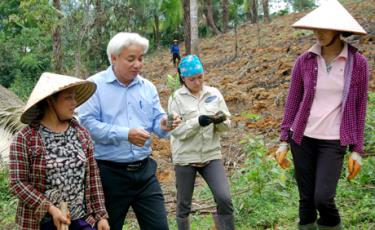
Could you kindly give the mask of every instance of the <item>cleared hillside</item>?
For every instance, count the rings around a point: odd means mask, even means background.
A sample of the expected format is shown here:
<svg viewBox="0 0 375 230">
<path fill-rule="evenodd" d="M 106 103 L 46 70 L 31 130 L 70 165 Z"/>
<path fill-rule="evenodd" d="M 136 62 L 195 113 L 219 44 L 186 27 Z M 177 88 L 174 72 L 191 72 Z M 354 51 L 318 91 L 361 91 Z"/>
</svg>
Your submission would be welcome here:
<svg viewBox="0 0 375 230">
<path fill-rule="evenodd" d="M 219 88 L 224 96 L 232 114 L 233 128 L 223 139 L 223 148 L 225 164 L 230 171 L 240 166 L 244 158 L 239 141 L 246 135 L 264 135 L 267 144 L 271 151 L 277 142 L 279 125 L 281 121 L 284 103 L 288 88 L 292 66 L 296 57 L 312 46 L 315 41 L 311 32 L 306 30 L 296 30 L 290 26 L 307 12 L 303 12 L 275 18 L 271 24 L 245 24 L 237 27 L 237 56 L 235 50 L 236 39 L 234 31 L 214 37 L 207 38 L 200 41 L 200 55 L 206 70 L 205 76 L 207 84 Z M 363 36 L 352 36 L 347 41 L 354 45 L 368 58 L 371 69 L 375 69 L 375 6 L 374 1 L 353 2 L 344 5 L 367 31 L 369 35 Z M 166 108 L 167 100 L 169 94 L 166 84 L 166 75 L 175 73 L 168 50 L 162 50 L 147 56 L 143 75 L 155 83 L 159 91 L 163 106 Z M 159 158 L 159 176 L 165 187 L 164 191 L 168 194 L 174 195 L 172 191 L 174 184 L 173 168 L 171 166 L 169 146 L 169 142 L 155 140 L 154 149 L 154 157 Z M 370 91 L 375 91 L 375 71 L 371 72 Z M 174 196 L 167 198 L 167 203 L 173 203 Z M 184 54 L 184 47 L 181 43 L 182 52 Z"/>
</svg>

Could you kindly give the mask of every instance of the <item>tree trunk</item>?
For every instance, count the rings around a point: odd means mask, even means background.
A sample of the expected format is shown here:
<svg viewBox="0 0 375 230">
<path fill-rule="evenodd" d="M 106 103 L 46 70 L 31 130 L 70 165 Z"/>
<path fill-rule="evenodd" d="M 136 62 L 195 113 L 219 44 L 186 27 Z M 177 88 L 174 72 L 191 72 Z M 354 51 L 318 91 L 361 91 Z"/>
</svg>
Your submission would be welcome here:
<svg viewBox="0 0 375 230">
<path fill-rule="evenodd" d="M 154 15 L 154 33 L 155 41 L 154 39 L 156 49 L 158 49 L 160 45 L 160 26 L 159 19 L 158 15 Z"/>
<path fill-rule="evenodd" d="M 258 21 L 258 2 L 257 0 L 253 0 L 251 1 L 252 13 L 252 23 L 257 23 Z"/>
<path fill-rule="evenodd" d="M 228 0 L 223 0 L 221 1 L 223 16 L 222 14 L 223 26 L 223 30 L 225 34 L 228 30 L 229 14 L 229 9 L 228 11 L 229 4 Z"/>
<path fill-rule="evenodd" d="M 190 54 L 191 52 L 191 36 L 190 19 L 190 0 L 183 0 L 184 18 L 184 28 L 185 40 L 184 38 L 185 44 L 185 54 Z"/>
<path fill-rule="evenodd" d="M 191 36 L 191 54 L 194 54 L 199 55 L 199 48 L 198 29 L 198 7 L 197 0 L 190 0 L 190 18 Z"/>
<path fill-rule="evenodd" d="M 217 27 L 214 20 L 213 16 L 212 5 L 212 0 L 205 0 L 204 3 L 204 11 L 206 18 L 207 23 L 210 27 L 214 33 L 216 35 L 220 33 L 220 32 Z"/>
<path fill-rule="evenodd" d="M 103 33 L 106 21 L 107 21 L 105 10 L 103 9 L 102 2 L 101 0 L 96 0 L 95 3 L 95 9 L 96 13 L 94 21 L 94 26 L 93 35 L 91 39 L 91 43 L 90 50 L 89 49 L 90 56 L 95 57 L 96 62 L 95 64 L 96 68 L 103 68 L 108 65 L 107 64 L 107 57 L 105 48 L 108 41 L 102 38 L 104 37 Z"/>
<path fill-rule="evenodd" d="M 252 0 L 247 0 L 246 14 L 246 19 L 250 21 L 252 21 L 253 16 L 252 15 Z"/>
<path fill-rule="evenodd" d="M 94 22 L 89 15 L 88 16 L 90 10 L 91 4 L 88 4 L 86 1 L 84 13 L 82 13 L 86 15 L 83 17 L 87 19 L 85 20 L 83 20 L 82 27 L 79 32 L 78 34 L 77 45 L 75 55 L 75 75 L 73 76 L 81 78 L 84 76 L 81 73 L 82 69 L 81 68 L 82 61 L 80 60 L 82 59 L 81 54 L 82 44 L 85 38 L 89 37 L 87 35 L 89 31 L 93 26 Z"/>
<path fill-rule="evenodd" d="M 263 11 L 264 15 L 264 22 L 268 23 L 270 22 L 269 7 L 269 1 L 267 0 L 262 0 Z"/>
<path fill-rule="evenodd" d="M 53 64 L 55 72 L 58 73 L 62 74 L 63 72 L 63 57 L 61 47 L 61 27 L 59 23 L 58 23 L 54 29 L 52 37 L 53 39 Z M 53 0 L 53 5 L 59 12 L 61 9 L 61 5 L 60 0 Z"/>
</svg>

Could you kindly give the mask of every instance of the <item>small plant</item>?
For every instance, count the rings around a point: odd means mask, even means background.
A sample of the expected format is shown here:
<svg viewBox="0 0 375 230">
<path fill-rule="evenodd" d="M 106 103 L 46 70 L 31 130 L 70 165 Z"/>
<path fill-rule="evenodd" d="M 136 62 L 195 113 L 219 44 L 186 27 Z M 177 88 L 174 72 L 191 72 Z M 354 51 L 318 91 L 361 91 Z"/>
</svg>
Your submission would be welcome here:
<svg viewBox="0 0 375 230">
<path fill-rule="evenodd" d="M 375 155 L 375 93 L 369 93 L 368 106 L 366 118 L 365 133 L 365 152 L 369 154 L 370 155 Z"/>
<path fill-rule="evenodd" d="M 180 83 L 178 73 L 174 74 L 176 75 L 172 75 L 168 74 L 167 77 L 167 86 L 169 91 L 170 97 L 172 101 L 175 99 L 175 92 L 179 87 L 180 89 Z M 173 120 L 174 120 L 173 113 L 168 113 L 167 126 L 168 128 L 172 128 Z"/>
<path fill-rule="evenodd" d="M 241 116 L 246 118 L 252 121 L 253 122 L 255 122 L 261 119 L 262 117 L 260 115 L 252 113 L 243 112 L 242 114 L 241 112 Z"/>
</svg>

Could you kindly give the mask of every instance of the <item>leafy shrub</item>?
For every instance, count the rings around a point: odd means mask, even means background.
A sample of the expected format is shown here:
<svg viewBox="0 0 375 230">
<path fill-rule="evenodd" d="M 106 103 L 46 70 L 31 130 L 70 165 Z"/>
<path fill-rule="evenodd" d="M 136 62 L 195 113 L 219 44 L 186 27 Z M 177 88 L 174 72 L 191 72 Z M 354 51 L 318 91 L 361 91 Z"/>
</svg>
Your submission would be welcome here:
<svg viewBox="0 0 375 230">
<path fill-rule="evenodd" d="M 0 226 L 4 226 L 10 223 L 14 222 L 14 216 L 15 218 L 17 200 L 13 197 L 11 195 L 8 189 L 8 171 L 4 169 L 0 169 Z"/>
</svg>

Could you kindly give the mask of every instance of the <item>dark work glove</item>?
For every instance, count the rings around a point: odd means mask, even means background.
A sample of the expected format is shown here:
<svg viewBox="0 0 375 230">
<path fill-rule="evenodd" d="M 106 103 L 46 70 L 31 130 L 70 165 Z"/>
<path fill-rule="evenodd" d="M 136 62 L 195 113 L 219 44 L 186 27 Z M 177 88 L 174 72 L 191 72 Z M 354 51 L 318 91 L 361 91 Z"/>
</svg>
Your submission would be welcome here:
<svg viewBox="0 0 375 230">
<path fill-rule="evenodd" d="M 220 111 L 218 111 L 215 115 L 211 117 L 213 123 L 216 124 L 222 123 L 222 122 L 226 120 L 226 116 L 224 112 Z"/>
<path fill-rule="evenodd" d="M 199 119 L 199 125 L 203 127 L 205 127 L 209 125 L 213 122 L 212 117 L 214 116 L 204 115 L 200 115 L 198 119 Z"/>
<path fill-rule="evenodd" d="M 199 118 L 199 122 L 200 126 L 205 127 L 212 123 L 217 124 L 221 123 L 226 120 L 226 116 L 221 110 L 214 115 L 200 115 Z"/>
</svg>

